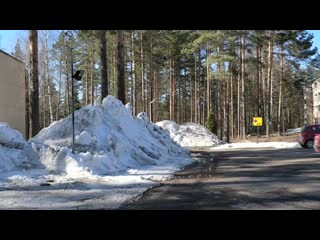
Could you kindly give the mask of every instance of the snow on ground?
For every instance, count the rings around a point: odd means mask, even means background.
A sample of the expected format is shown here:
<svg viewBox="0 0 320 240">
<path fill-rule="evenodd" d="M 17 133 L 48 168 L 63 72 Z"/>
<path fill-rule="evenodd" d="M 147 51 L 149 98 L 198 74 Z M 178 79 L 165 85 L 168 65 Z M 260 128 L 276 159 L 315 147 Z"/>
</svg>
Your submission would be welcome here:
<svg viewBox="0 0 320 240">
<path fill-rule="evenodd" d="M 212 147 L 221 144 L 222 142 L 216 135 L 211 133 L 208 129 L 201 125 L 193 123 L 188 123 L 180 125 L 173 121 L 165 120 L 155 123 L 160 127 L 170 133 L 171 138 L 180 145 L 184 147 Z"/>
<path fill-rule="evenodd" d="M 0 125 L 0 194 L 0 198 L 5 200 L 0 203 L 0 209 L 58 209 L 97 208 L 113 209 L 139 196 L 147 189 L 158 184 L 156 181 L 170 178 L 175 171 L 192 162 L 187 150 L 175 143 L 165 131 L 149 121 L 146 113 L 141 113 L 136 117 L 132 116 L 130 104 L 125 106 L 118 100 L 111 96 L 107 96 L 102 103 L 95 106 L 87 106 L 75 112 L 75 154 L 71 153 L 72 129 L 71 116 L 53 123 L 48 127 L 40 131 L 38 135 L 26 142 L 20 133 L 3 124 Z"/>
<path fill-rule="evenodd" d="M 213 149 L 237 149 L 256 148 L 269 148 L 284 149 L 301 148 L 300 144 L 296 142 L 261 142 L 257 143 L 255 142 L 251 142 L 247 141 L 249 142 L 245 142 L 235 143 L 225 144 L 212 148 Z"/>
</svg>

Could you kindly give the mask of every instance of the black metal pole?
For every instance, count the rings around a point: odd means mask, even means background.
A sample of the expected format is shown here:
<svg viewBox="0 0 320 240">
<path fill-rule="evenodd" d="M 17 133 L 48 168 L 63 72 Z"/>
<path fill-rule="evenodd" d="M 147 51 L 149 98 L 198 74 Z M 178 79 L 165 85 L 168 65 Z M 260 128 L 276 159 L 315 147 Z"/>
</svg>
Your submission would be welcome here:
<svg viewBox="0 0 320 240">
<path fill-rule="evenodd" d="M 74 121 L 74 80 L 73 65 L 73 61 L 72 46 L 70 49 L 71 68 L 71 79 L 72 91 L 71 95 L 72 99 L 71 103 L 72 109 L 72 153 L 74 153 L 74 145 L 75 135 L 74 124 L 75 126 Z"/>
</svg>

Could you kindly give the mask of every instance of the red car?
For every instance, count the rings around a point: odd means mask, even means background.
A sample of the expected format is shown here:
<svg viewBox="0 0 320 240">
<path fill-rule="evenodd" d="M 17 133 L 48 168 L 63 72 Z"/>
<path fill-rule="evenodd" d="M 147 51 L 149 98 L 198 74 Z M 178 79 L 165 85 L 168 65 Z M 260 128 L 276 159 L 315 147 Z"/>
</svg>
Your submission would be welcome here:
<svg viewBox="0 0 320 240">
<path fill-rule="evenodd" d="M 315 134 L 320 134 L 320 125 L 309 125 L 304 127 L 303 127 L 299 135 L 298 141 L 301 146 L 307 148 L 313 148 L 313 146 Z"/>
</svg>

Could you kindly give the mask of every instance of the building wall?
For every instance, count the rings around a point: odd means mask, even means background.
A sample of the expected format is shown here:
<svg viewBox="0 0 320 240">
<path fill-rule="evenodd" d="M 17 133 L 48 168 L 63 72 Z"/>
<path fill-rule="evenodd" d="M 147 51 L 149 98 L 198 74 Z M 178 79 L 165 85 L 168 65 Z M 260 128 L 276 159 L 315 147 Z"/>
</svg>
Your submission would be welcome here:
<svg viewBox="0 0 320 240">
<path fill-rule="evenodd" d="M 0 122 L 4 122 L 8 123 L 11 127 L 16 129 L 20 131 L 26 138 L 26 134 L 25 109 L 25 67 L 23 63 L 11 56 L 0 50 Z"/>
<path fill-rule="evenodd" d="M 305 118 L 306 116 L 305 123 L 305 124 L 310 125 L 310 124 L 314 124 L 313 107 L 313 93 L 312 88 L 313 87 L 309 86 L 305 88 L 305 109 L 306 113 Z"/>
<path fill-rule="evenodd" d="M 314 122 L 312 123 L 316 124 L 320 123 L 320 79 L 316 79 L 312 84 L 313 102 L 313 114 Z"/>
</svg>

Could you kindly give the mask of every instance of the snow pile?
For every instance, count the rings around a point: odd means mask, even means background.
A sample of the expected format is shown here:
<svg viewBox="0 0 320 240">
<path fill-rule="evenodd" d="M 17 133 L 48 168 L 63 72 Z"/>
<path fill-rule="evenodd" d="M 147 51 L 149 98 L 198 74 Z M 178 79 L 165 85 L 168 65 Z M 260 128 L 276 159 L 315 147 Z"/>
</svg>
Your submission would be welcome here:
<svg viewBox="0 0 320 240">
<path fill-rule="evenodd" d="M 285 134 L 285 135 L 289 135 L 299 133 L 301 132 L 302 128 L 295 128 L 293 129 L 288 129 L 286 133 Z"/>
<path fill-rule="evenodd" d="M 24 170 L 36 167 L 40 167 L 39 158 L 37 154 L 32 148 L 31 144 L 24 140 L 23 136 L 20 132 L 16 130 L 11 128 L 8 124 L 4 123 L 0 123 L 0 172 L 13 171 L 20 170 Z"/>
<path fill-rule="evenodd" d="M 72 135 L 72 127 L 71 116 L 53 123 L 47 128 L 41 130 L 38 135 L 26 142 L 18 131 L 12 129 L 1 123 L 0 130 L 0 198 L 5 200 L 0 203 L 0 209 L 114 209 L 141 196 L 143 192 L 149 188 L 159 184 L 155 181 L 163 180 L 169 178 L 182 167 L 193 162 L 187 150 L 177 144 L 170 138 L 169 134 L 156 125 L 150 122 L 146 113 L 141 113 L 136 117 L 132 115 L 132 108 L 129 103 L 125 106 L 118 100 L 109 95 L 102 103 L 95 106 L 87 106 L 75 112 L 75 153 L 71 153 Z"/>
<path fill-rule="evenodd" d="M 232 143 L 228 144 L 224 144 L 213 148 L 214 149 L 238 149 L 257 148 L 267 148 L 286 149 L 301 148 L 300 144 L 296 142 L 261 142 L 257 143 L 255 142 L 251 142 L 247 141 L 249 142 Z"/>
<path fill-rule="evenodd" d="M 168 134 L 157 126 L 149 121 L 146 113 L 141 113 L 136 117 L 132 116 L 130 104 L 125 106 L 118 100 L 111 96 L 107 96 L 102 103 L 95 106 L 87 106 L 75 112 L 75 148 L 76 152 L 74 155 L 70 150 L 72 142 L 72 127 L 71 116 L 53 123 L 48 127 L 41 130 L 37 136 L 30 140 L 40 156 L 41 163 L 45 165 L 49 171 L 60 174 L 64 173 L 73 178 L 86 178 L 96 175 L 107 175 L 118 174 L 129 169 L 141 169 L 144 167 L 168 164 L 175 167 L 175 171 L 181 167 L 192 162 L 187 150 L 174 143 Z"/>
<path fill-rule="evenodd" d="M 180 125 L 173 121 L 165 120 L 156 123 L 156 125 L 169 132 L 171 137 L 175 142 L 184 147 L 212 147 L 221 144 L 222 142 L 216 135 L 211 133 L 208 129 L 201 125 L 193 123 L 188 123 Z"/>
</svg>

